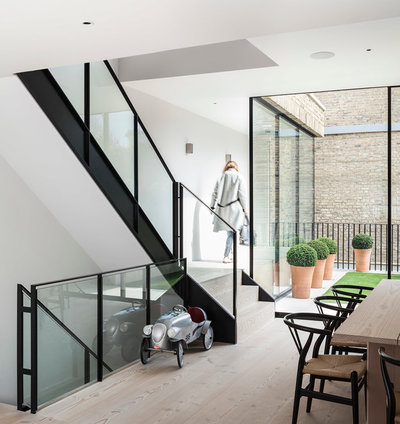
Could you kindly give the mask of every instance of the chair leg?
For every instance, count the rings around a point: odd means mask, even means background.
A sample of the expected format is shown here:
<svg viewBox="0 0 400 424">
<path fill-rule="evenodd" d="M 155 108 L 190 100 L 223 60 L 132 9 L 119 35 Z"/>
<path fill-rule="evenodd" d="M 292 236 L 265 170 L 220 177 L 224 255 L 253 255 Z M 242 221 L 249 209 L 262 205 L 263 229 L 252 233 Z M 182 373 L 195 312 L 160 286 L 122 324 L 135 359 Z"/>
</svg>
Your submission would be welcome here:
<svg viewBox="0 0 400 424">
<path fill-rule="evenodd" d="M 324 391 L 325 379 L 321 379 L 320 386 L 320 390 L 319 388 L 320 393 L 323 393 Z"/>
<path fill-rule="evenodd" d="M 292 424 L 297 424 L 300 400 L 301 397 L 300 392 L 302 386 L 302 382 L 303 376 L 301 371 L 299 372 L 298 370 L 298 374 L 296 379 L 296 383 L 294 399 L 293 411 L 292 420 Z"/>
<path fill-rule="evenodd" d="M 352 402 L 353 422 L 353 424 L 359 424 L 359 416 L 358 397 L 358 386 L 357 381 L 358 383 L 358 377 L 357 372 L 353 371 L 351 374 L 351 382 Z"/>
<path fill-rule="evenodd" d="M 312 397 L 308 397 L 307 402 L 306 412 L 309 413 L 311 410 L 312 401 Z M 311 375 L 310 378 L 310 380 L 309 389 L 313 391 L 314 389 L 315 381 L 315 377 Z"/>
</svg>

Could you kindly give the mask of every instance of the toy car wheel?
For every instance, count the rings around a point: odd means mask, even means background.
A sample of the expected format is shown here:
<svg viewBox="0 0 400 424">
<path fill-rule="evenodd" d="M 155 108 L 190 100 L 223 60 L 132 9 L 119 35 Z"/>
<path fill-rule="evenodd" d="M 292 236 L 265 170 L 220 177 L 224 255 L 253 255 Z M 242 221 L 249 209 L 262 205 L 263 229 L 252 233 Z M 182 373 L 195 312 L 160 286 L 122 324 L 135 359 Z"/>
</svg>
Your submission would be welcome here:
<svg viewBox="0 0 400 424">
<path fill-rule="evenodd" d="M 179 368 L 182 368 L 184 364 L 184 360 L 183 355 L 184 357 L 183 345 L 182 341 L 178 341 L 176 346 L 176 350 L 177 360 Z"/>
<path fill-rule="evenodd" d="M 210 325 L 207 331 L 203 336 L 203 346 L 205 350 L 209 350 L 212 346 L 214 338 L 213 332 L 213 328 Z"/>
<path fill-rule="evenodd" d="M 143 338 L 141 345 L 140 352 L 140 357 L 142 364 L 146 364 L 148 361 L 150 357 L 150 351 L 146 350 L 148 349 L 150 345 L 149 340 L 148 338 Z"/>
</svg>

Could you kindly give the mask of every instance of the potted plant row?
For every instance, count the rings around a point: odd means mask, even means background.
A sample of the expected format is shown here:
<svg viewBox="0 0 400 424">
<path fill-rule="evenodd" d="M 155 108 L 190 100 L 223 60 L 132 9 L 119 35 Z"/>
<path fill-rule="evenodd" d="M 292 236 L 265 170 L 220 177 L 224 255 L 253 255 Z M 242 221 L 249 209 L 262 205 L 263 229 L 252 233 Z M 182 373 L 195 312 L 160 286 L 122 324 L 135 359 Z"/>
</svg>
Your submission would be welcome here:
<svg viewBox="0 0 400 424">
<path fill-rule="evenodd" d="M 292 246 L 287 253 L 287 261 L 291 267 L 292 281 L 292 294 L 294 298 L 304 299 L 310 296 L 311 288 L 321 288 L 324 279 L 332 279 L 333 266 L 337 250 L 337 245 L 331 238 L 324 237 L 305 243 Z"/>
<path fill-rule="evenodd" d="M 356 272 L 368 272 L 370 267 L 370 260 L 373 243 L 372 237 L 366 234 L 358 234 L 353 237 L 352 242 L 352 246 L 354 250 L 356 266 Z"/>
</svg>

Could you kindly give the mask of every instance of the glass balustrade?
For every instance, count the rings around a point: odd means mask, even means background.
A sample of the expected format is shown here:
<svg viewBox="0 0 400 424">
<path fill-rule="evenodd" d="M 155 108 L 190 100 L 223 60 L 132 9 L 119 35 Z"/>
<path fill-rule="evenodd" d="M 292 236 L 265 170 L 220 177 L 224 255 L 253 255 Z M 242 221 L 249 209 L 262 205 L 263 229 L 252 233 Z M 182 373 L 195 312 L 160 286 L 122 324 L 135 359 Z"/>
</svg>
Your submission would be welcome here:
<svg viewBox="0 0 400 424">
<path fill-rule="evenodd" d="M 229 312 L 234 315 L 234 287 L 236 282 L 235 275 L 235 263 L 236 257 L 237 233 L 233 236 L 232 245 L 231 262 L 225 264 L 223 261 L 228 232 L 233 230 L 206 205 L 189 190 L 185 187 L 183 186 L 183 213 L 182 217 L 183 223 L 183 254 L 187 259 L 187 273 L 197 282 Z M 216 233 L 214 229 L 222 229 Z"/>
<path fill-rule="evenodd" d="M 110 71 L 105 62 L 88 63 L 89 75 L 85 78 L 84 64 L 50 69 L 51 73 L 60 87 L 84 122 L 85 116 L 89 116 L 85 123 L 93 137 L 129 191 L 136 200 L 168 248 L 172 253 L 173 247 L 173 179 L 165 165 L 159 157 L 153 144 L 117 82 Z M 86 158 L 91 168 L 95 168 L 100 173 L 100 177 L 105 176 L 110 180 L 110 176 L 104 166 L 104 159 L 100 158 L 99 153 L 92 145 L 90 140 Z M 122 214 L 129 224 L 133 217 L 133 210 Z M 113 193 L 118 192 L 117 187 L 110 188 L 108 182 L 108 194 L 114 199 Z M 126 211 L 126 199 L 120 196 L 123 202 L 121 208 Z M 88 88 L 89 98 L 85 99 L 85 87 Z M 137 228 L 138 233 L 145 230 L 142 228 Z M 139 217 L 139 227 L 143 223 Z M 102 182 L 106 184 L 103 177 Z"/>
<path fill-rule="evenodd" d="M 31 324 L 31 298 L 28 291 L 22 288 L 23 293 L 20 297 L 19 313 L 22 318 L 21 368 L 19 372 L 19 393 L 22 393 L 21 406 L 33 404 L 32 411 L 88 384 L 98 380 L 99 360 L 102 365 L 102 377 L 139 359 L 139 354 L 143 328 L 146 324 L 155 322 L 159 316 L 171 309 L 175 305 L 184 303 L 181 293 L 183 289 L 181 284 L 186 274 L 185 260 L 171 260 L 165 262 L 141 266 L 129 269 L 51 283 L 32 285 L 32 308 L 36 313 L 36 324 L 33 328 L 37 350 L 35 360 L 31 361 Z M 103 340 L 103 352 L 100 358 L 98 349 L 99 337 Z M 29 369 L 33 375 L 37 375 L 37 387 L 31 377 Z M 99 332 L 100 312 L 103 319 Z"/>
</svg>

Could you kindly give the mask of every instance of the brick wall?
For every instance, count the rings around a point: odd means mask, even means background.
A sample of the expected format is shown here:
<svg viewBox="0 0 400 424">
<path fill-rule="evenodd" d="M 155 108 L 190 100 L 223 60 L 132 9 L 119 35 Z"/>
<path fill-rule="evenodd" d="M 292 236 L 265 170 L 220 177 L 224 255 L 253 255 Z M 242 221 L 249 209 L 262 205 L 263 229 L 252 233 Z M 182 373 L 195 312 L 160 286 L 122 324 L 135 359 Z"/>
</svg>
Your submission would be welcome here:
<svg viewBox="0 0 400 424">
<path fill-rule="evenodd" d="M 326 222 L 385 223 L 387 219 L 387 132 L 363 132 L 332 135 L 328 135 L 322 138 L 316 138 L 315 161 L 315 221 Z M 387 88 L 375 88 L 374 89 L 352 90 L 316 94 L 326 108 L 325 113 L 325 126 L 329 127 L 374 124 L 387 124 Z M 393 165 L 392 169 L 393 175 L 392 181 L 393 187 L 393 223 L 400 223 L 400 195 L 397 194 L 400 189 L 400 172 L 396 165 L 400 159 L 400 135 L 397 131 L 392 133 Z M 393 121 L 400 122 L 400 90 L 398 96 L 393 98 L 392 109 Z"/>
</svg>

